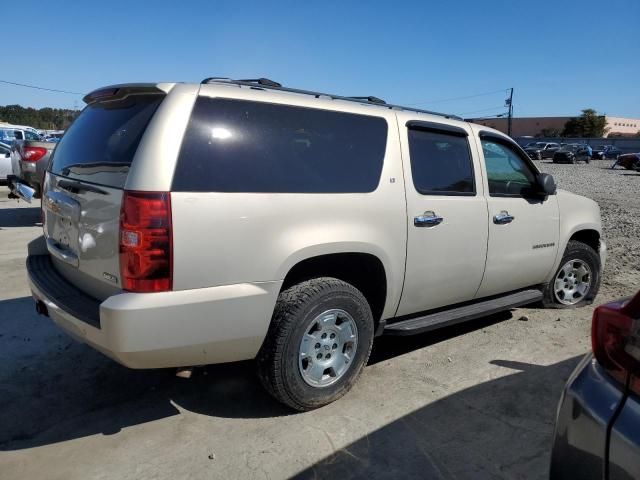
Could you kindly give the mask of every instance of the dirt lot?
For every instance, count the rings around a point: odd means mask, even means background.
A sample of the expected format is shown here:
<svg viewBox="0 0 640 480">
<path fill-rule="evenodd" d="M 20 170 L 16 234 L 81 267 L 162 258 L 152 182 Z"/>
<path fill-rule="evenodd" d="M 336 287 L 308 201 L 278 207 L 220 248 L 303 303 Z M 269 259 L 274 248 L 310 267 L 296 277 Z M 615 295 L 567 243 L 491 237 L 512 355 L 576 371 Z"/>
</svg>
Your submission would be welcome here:
<svg viewBox="0 0 640 480">
<path fill-rule="evenodd" d="M 521 309 L 424 336 L 399 340 L 383 338 L 376 342 L 372 359 L 354 390 L 340 401 L 314 412 L 294 415 L 269 398 L 256 383 L 251 362 L 203 368 L 190 380 L 178 379 L 168 371 L 132 371 L 119 366 L 93 350 L 66 337 L 45 318 L 36 316 L 25 281 L 24 260 L 26 242 L 40 234 L 38 208 L 15 204 L 0 187 L 0 466 L 0 479 L 48 478 L 55 479 L 119 478 L 324 478 L 334 475 L 338 478 L 544 478 L 547 473 L 555 409 L 564 382 L 582 355 L 589 350 L 590 309 L 562 310 Z M 590 165 L 554 165 L 544 162 L 541 168 L 554 174 L 561 187 L 591 197 L 601 204 L 609 255 L 598 303 L 632 293 L 640 288 L 640 174 L 604 168 L 611 162 L 594 162 Z"/>
</svg>

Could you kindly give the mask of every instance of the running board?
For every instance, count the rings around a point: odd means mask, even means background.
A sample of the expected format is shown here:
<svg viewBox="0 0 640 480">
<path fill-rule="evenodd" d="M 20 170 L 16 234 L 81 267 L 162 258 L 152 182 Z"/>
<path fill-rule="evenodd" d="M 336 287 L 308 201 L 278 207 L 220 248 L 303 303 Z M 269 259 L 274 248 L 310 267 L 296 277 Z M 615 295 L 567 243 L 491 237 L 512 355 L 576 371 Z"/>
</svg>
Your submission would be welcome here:
<svg viewBox="0 0 640 480">
<path fill-rule="evenodd" d="M 387 324 L 383 334 L 401 336 L 412 335 L 486 316 L 502 311 L 542 300 L 543 296 L 540 290 L 531 289 L 517 292 L 508 295 L 433 313 L 418 317 Z"/>
</svg>

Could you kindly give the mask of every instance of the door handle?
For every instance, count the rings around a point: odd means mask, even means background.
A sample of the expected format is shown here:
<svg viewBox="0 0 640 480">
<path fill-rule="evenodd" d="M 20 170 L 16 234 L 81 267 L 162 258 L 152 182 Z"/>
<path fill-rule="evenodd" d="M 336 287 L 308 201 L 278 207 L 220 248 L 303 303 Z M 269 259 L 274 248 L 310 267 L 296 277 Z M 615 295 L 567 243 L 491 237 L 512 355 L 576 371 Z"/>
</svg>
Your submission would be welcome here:
<svg viewBox="0 0 640 480">
<path fill-rule="evenodd" d="M 512 222 L 515 218 L 515 217 L 511 215 L 506 211 L 503 210 L 498 214 L 494 216 L 494 223 L 497 224 L 507 224 Z"/>
<path fill-rule="evenodd" d="M 438 225 L 444 221 L 443 217 L 437 215 L 432 211 L 427 211 L 422 215 L 414 217 L 414 226 L 419 227 L 430 227 Z"/>
</svg>

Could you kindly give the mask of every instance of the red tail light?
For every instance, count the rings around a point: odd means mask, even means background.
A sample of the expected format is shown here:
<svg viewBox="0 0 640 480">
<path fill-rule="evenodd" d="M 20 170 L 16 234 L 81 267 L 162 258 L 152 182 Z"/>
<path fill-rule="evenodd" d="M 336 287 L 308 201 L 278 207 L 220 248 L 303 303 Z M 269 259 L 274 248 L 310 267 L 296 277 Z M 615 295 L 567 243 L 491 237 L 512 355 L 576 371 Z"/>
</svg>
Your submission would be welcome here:
<svg viewBox="0 0 640 480">
<path fill-rule="evenodd" d="M 23 161 L 35 162 L 39 160 L 46 155 L 47 151 L 45 148 L 39 147 L 31 147 L 27 146 L 29 147 L 24 147 L 20 153 L 21 157 Z"/>
<path fill-rule="evenodd" d="M 165 192 L 135 192 L 125 191 L 123 196 L 120 219 L 120 239 L 119 243 L 121 280 L 123 289 L 134 292 L 153 292 L 168 291 L 172 289 L 172 226 L 170 194 Z"/>
<path fill-rule="evenodd" d="M 594 311 L 592 325 L 592 347 L 595 357 L 608 373 L 622 384 L 626 384 L 630 375 L 630 387 L 636 394 L 640 395 L 640 291 L 634 298 L 625 303 L 617 303 L 600 306 Z"/>
</svg>

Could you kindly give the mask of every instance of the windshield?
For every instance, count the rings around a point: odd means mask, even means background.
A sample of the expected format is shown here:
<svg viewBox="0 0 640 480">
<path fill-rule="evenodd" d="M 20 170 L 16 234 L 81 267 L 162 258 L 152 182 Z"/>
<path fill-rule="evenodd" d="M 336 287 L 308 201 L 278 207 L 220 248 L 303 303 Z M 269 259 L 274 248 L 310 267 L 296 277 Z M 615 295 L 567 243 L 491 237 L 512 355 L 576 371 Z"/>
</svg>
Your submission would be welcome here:
<svg viewBox="0 0 640 480">
<path fill-rule="evenodd" d="M 118 188 L 123 188 L 135 153 L 144 132 L 151 118 L 164 97 L 159 95 L 137 95 L 117 101 L 97 103 L 87 106 L 69 128 L 58 144 L 54 154 L 50 170 L 52 173 Z"/>
</svg>

